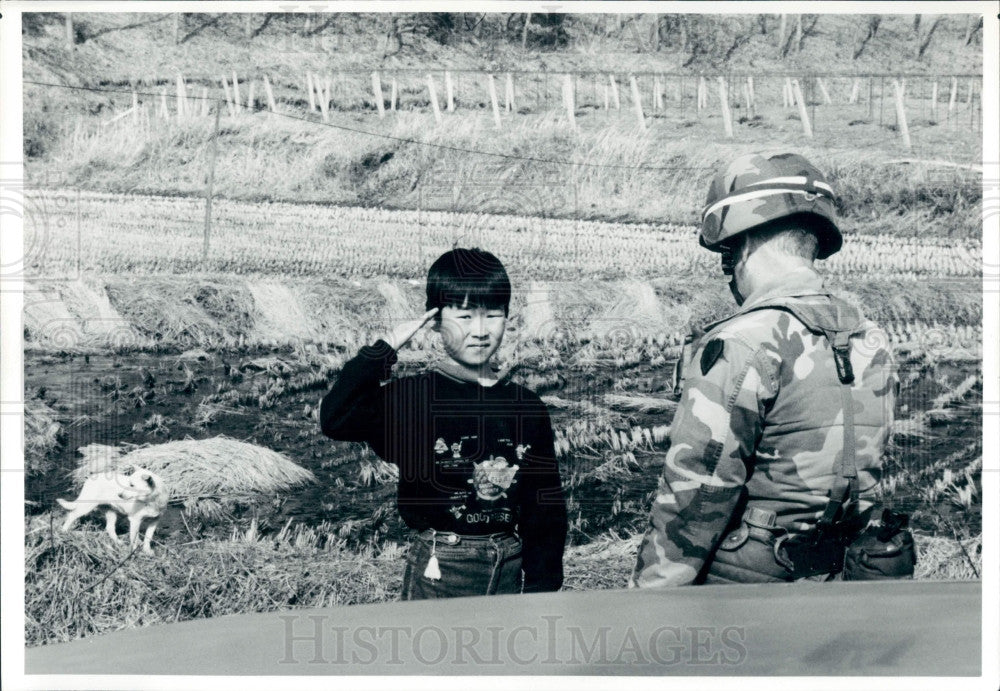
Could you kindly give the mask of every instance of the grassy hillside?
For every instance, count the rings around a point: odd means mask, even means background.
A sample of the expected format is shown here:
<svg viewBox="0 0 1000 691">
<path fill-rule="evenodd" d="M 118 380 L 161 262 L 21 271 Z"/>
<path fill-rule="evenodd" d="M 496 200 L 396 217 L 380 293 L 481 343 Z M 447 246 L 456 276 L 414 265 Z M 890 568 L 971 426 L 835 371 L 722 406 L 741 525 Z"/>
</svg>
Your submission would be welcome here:
<svg viewBox="0 0 1000 691">
<path fill-rule="evenodd" d="M 112 94 L 25 85 L 25 145 L 29 175 L 99 192 L 200 195 L 205 191 L 213 118 L 159 119 L 161 89 L 173 97 L 176 74 L 183 74 L 192 97 L 222 98 L 221 77 L 239 76 L 243 98 L 254 80 L 258 107 L 266 107 L 261 77 L 269 76 L 281 114 L 225 114 L 219 140 L 215 178 L 216 196 L 249 201 L 298 201 L 398 208 L 423 208 L 646 222 L 693 223 L 710 174 L 723 162 L 748 151 L 776 147 L 797 149 L 827 171 L 841 195 L 846 230 L 969 237 L 978 235 L 979 174 L 964 167 L 981 159 L 977 100 L 966 106 L 968 81 L 960 81 L 955 112 L 947 112 L 950 79 L 910 77 L 906 92 L 912 151 L 902 148 L 889 80 L 863 81 L 858 103 L 848 103 L 854 79 L 826 77 L 833 104 L 826 104 L 815 81 L 803 79 L 814 137 L 805 136 L 798 110 L 780 105 L 785 71 L 835 70 L 846 74 L 873 71 L 981 71 L 981 49 L 974 34 L 967 46 L 965 17 L 924 18 L 915 32 L 913 16 L 885 16 L 857 59 L 853 59 L 868 31 L 868 17 L 805 15 L 801 42 L 777 46 L 778 15 L 735 17 L 629 15 L 536 17 L 523 34 L 524 15 L 397 15 L 258 15 L 74 14 L 74 48 L 67 45 L 63 15 L 27 15 L 24 30 L 25 79 L 118 90 Z M 710 81 L 708 109 L 695 108 L 696 74 L 721 70 L 753 73 L 758 104 L 750 113 L 740 95 L 741 81 L 731 81 L 735 137 L 725 139 L 715 83 Z M 503 113 L 503 132 L 495 132 L 483 75 L 460 70 L 546 70 L 514 76 L 515 112 Z M 580 74 L 574 81 L 577 131 L 570 131 L 560 104 L 561 69 L 618 72 L 622 109 L 605 109 L 607 74 Z M 453 68 L 456 111 L 436 126 L 429 103 L 425 74 L 443 67 Z M 647 129 L 640 133 L 631 113 L 628 71 L 676 73 L 660 83 L 666 102 L 656 107 L 653 76 L 639 76 Z M 331 76 L 330 121 L 309 110 L 305 72 Z M 381 69 L 387 104 L 392 79 L 398 83 L 399 111 L 377 119 L 369 73 L 337 71 Z M 110 121 L 131 106 L 134 88 L 144 116 Z M 934 80 L 940 80 L 936 113 L 929 103 Z M 931 27 L 936 26 L 922 58 L 916 52 Z M 961 164 L 959 168 L 938 166 L 940 159 Z M 785 34 L 795 38 L 794 15 Z M 503 78 L 497 88 L 505 102 Z"/>
<path fill-rule="evenodd" d="M 501 70 L 518 69 L 634 71 L 655 70 L 692 72 L 707 69 L 764 71 L 923 72 L 981 72 L 981 31 L 967 39 L 970 18 L 958 15 L 890 15 L 802 15 L 802 33 L 797 33 L 796 15 L 788 15 L 784 41 L 780 41 L 780 15 L 705 15 L 621 14 L 533 15 L 525 34 L 523 13 L 324 14 L 73 14 L 74 50 L 68 52 L 63 14 L 28 14 L 24 31 L 26 75 L 32 78 L 49 74 L 86 83 L 136 80 L 155 81 L 178 71 L 197 76 L 251 68 L 281 73 L 329 69 L 459 68 Z M 872 36 L 871 19 L 879 22 Z"/>
</svg>

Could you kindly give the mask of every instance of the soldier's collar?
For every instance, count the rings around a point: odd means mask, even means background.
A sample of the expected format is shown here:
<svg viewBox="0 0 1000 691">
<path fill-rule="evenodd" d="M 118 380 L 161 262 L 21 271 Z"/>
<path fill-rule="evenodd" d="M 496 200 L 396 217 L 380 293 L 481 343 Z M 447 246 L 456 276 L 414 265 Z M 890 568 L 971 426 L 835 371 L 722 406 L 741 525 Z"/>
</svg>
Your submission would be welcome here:
<svg viewBox="0 0 1000 691">
<path fill-rule="evenodd" d="M 763 286 L 750 295 L 738 310 L 723 318 L 707 324 L 703 328 L 704 332 L 708 332 L 720 324 L 747 312 L 757 309 L 764 304 L 781 298 L 798 297 L 828 294 L 822 278 L 812 267 L 802 267 L 783 274 L 771 282 Z"/>
<path fill-rule="evenodd" d="M 826 293 L 823 279 L 813 268 L 803 266 L 777 276 L 771 281 L 765 284 L 749 295 L 742 306 L 740 311 L 745 311 L 775 298 L 800 296 Z"/>
</svg>

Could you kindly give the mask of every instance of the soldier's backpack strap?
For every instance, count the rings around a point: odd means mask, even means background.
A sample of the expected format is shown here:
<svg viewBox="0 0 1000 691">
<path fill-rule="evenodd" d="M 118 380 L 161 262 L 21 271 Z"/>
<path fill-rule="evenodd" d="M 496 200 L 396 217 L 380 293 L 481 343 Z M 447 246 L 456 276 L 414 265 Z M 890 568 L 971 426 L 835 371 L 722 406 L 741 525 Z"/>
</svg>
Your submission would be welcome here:
<svg viewBox="0 0 1000 691">
<path fill-rule="evenodd" d="M 850 359 L 851 346 L 849 338 L 861 328 L 861 315 L 857 310 L 833 296 L 829 296 L 838 307 L 840 319 L 819 319 L 816 313 L 795 302 L 781 299 L 756 305 L 747 310 L 776 309 L 790 313 L 812 332 L 823 335 L 831 345 L 839 381 L 843 413 L 843 448 L 840 462 L 835 467 L 837 477 L 828 495 L 828 503 L 817 525 L 821 533 L 834 525 L 846 501 L 857 502 L 859 494 L 856 454 L 856 440 L 852 386 L 855 378 Z"/>
<path fill-rule="evenodd" d="M 856 441 L 853 404 L 851 389 L 854 379 L 853 371 L 850 361 L 850 331 L 840 330 L 826 336 L 830 340 L 839 379 L 843 413 L 843 446 L 841 460 L 836 469 L 838 476 L 830 490 L 828 503 L 818 523 L 821 530 L 829 528 L 835 521 L 848 495 L 852 504 L 858 500 L 859 493 L 856 454 Z"/>
</svg>

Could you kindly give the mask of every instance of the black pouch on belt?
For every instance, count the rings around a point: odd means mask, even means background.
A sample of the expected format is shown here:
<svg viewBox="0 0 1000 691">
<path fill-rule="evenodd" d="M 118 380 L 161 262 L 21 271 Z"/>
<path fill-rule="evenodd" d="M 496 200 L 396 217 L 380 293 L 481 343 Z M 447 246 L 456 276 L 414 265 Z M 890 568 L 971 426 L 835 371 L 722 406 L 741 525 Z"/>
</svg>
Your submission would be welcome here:
<svg viewBox="0 0 1000 691">
<path fill-rule="evenodd" d="M 833 535 L 818 536 L 814 533 L 789 537 L 776 541 L 774 548 L 775 560 L 784 565 L 797 579 L 816 575 L 837 573 L 844 567 L 845 551 L 844 542 Z"/>
<path fill-rule="evenodd" d="M 880 525 L 869 526 L 847 549 L 843 576 L 845 580 L 879 580 L 912 578 L 917 558 L 912 534 L 906 527 L 910 516 L 884 509 Z"/>
</svg>

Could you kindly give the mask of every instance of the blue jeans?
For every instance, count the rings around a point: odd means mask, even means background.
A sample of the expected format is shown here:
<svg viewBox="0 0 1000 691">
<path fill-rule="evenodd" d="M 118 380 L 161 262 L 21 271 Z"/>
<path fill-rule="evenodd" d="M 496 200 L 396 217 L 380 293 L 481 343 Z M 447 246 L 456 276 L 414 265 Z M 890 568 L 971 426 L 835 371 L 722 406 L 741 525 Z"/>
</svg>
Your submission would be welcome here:
<svg viewBox="0 0 1000 691">
<path fill-rule="evenodd" d="M 520 593 L 522 588 L 521 559 L 521 540 L 515 535 L 478 537 L 459 536 L 456 544 L 449 544 L 448 533 L 437 533 L 435 552 L 441 575 L 441 579 L 430 579 L 424 575 L 432 550 L 432 538 L 429 530 L 415 536 L 408 550 L 403 579 L 402 600 L 410 600 Z"/>
</svg>

